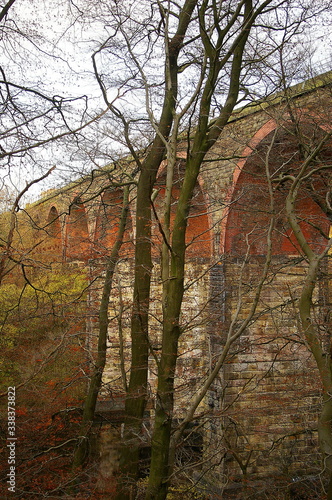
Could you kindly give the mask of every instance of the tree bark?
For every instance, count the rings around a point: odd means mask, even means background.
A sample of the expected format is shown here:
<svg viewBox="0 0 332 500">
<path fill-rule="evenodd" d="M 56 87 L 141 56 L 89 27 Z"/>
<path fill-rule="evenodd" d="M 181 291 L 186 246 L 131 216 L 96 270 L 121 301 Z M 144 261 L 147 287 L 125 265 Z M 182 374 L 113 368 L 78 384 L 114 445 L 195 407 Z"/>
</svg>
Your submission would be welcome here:
<svg viewBox="0 0 332 500">
<path fill-rule="evenodd" d="M 180 14 L 177 30 L 172 39 L 166 40 L 167 48 L 167 54 L 165 68 L 165 96 L 157 132 L 146 159 L 142 164 L 138 185 L 136 207 L 136 228 L 135 271 L 132 320 L 131 325 L 132 355 L 129 385 L 126 400 L 124 437 L 120 461 L 121 478 L 118 485 L 117 500 L 126 500 L 132 497 L 138 475 L 139 459 L 139 439 L 147 397 L 148 359 L 149 353 L 148 330 L 148 319 L 152 265 L 151 250 L 151 196 L 159 167 L 165 155 L 166 145 L 172 126 L 177 95 L 178 68 L 177 63 L 183 40 L 198 0 L 186 0 Z"/>
<path fill-rule="evenodd" d="M 114 273 L 119 257 L 119 252 L 123 242 L 123 238 L 126 226 L 127 218 L 129 207 L 129 186 L 125 186 L 123 196 L 123 205 L 120 220 L 118 234 L 110 255 L 107 260 L 106 270 L 101 301 L 99 309 L 99 325 L 98 348 L 96 361 L 94 366 L 89 385 L 87 395 L 84 402 L 82 421 L 80 429 L 80 435 L 73 459 L 72 468 L 76 469 L 84 465 L 86 459 L 89 451 L 89 439 L 95 415 L 95 411 L 97 399 L 102 383 L 102 378 L 106 362 L 108 326 L 108 310 Z"/>
<path fill-rule="evenodd" d="M 2 8 L 0 12 L 0 22 L 5 18 L 9 10 L 15 2 L 17 0 L 9 0 Z"/>
<path fill-rule="evenodd" d="M 190 155 L 187 160 L 184 179 L 177 207 L 172 236 L 172 250 L 170 254 L 170 271 L 168 279 L 164 281 L 163 325 L 162 350 L 160 362 L 158 368 L 158 384 L 155 415 L 155 423 L 152 441 L 151 464 L 146 500 L 166 500 L 169 483 L 171 434 L 174 404 L 174 381 L 178 352 L 178 344 L 181 331 L 179 322 L 184 291 L 185 263 L 186 244 L 185 240 L 187 224 L 190 206 L 201 165 L 206 153 L 216 141 L 227 122 L 237 101 L 242 63 L 243 50 L 249 33 L 246 22 L 252 6 L 251 1 L 247 1 L 244 22 L 246 28 L 245 35 L 240 35 L 234 47 L 233 61 L 228 96 L 222 113 L 216 122 L 215 127 L 209 127 L 209 119 L 211 100 L 221 67 L 219 63 L 219 51 L 211 53 L 209 73 L 202 94 L 199 121 Z"/>
</svg>

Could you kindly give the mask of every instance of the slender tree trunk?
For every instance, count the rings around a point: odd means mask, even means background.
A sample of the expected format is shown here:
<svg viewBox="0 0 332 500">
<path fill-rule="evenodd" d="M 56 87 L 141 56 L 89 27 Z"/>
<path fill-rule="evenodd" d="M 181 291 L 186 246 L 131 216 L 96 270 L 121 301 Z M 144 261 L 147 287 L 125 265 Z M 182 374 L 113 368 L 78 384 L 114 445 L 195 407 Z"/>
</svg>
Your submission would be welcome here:
<svg viewBox="0 0 332 500">
<path fill-rule="evenodd" d="M 324 468 L 328 472 L 329 482 L 327 500 L 332 500 L 332 401 L 331 397 L 332 391 L 332 365 L 330 353 L 323 352 L 322 346 L 315 327 L 314 320 L 311 316 L 312 302 L 313 292 L 317 282 L 317 273 L 319 264 L 321 259 L 315 256 L 310 262 L 305 284 L 304 284 L 299 302 L 299 311 L 302 329 L 307 342 L 314 357 L 319 371 L 323 389 L 322 406 L 318 421 L 318 432 L 320 448 L 323 454 Z"/>
<path fill-rule="evenodd" d="M 74 469 L 83 466 L 89 451 L 89 442 L 90 434 L 94 419 L 97 399 L 102 383 L 102 378 L 106 361 L 107 345 L 108 323 L 108 310 L 113 278 L 123 240 L 126 224 L 129 205 L 129 186 L 124 187 L 123 204 L 120 220 L 119 228 L 116 240 L 112 249 L 111 254 L 108 258 L 102 296 L 99 311 L 99 325 L 98 348 L 96 360 L 91 377 L 87 395 L 84 402 L 83 414 L 79 439 L 74 455 L 72 467 Z"/>
<path fill-rule="evenodd" d="M 172 236 L 169 272 L 168 280 L 164 279 L 163 327 L 162 350 L 160 362 L 158 368 L 158 383 L 154 431 L 153 433 L 149 482 L 146 494 L 146 500 L 166 500 L 169 483 L 171 433 L 174 405 L 174 381 L 178 352 L 178 344 L 181 331 L 179 322 L 184 291 L 185 263 L 186 242 L 185 242 L 187 223 L 191 202 L 202 162 L 207 152 L 216 141 L 227 122 L 237 101 L 242 63 L 243 50 L 249 33 L 249 28 L 246 24 L 246 30 L 239 35 L 238 42 L 234 47 L 233 61 L 228 95 L 224 109 L 213 127 L 209 127 L 209 119 L 211 100 L 221 67 L 219 63 L 219 51 L 215 52 L 211 58 L 208 78 L 203 91 L 198 125 L 190 154 L 187 160 L 184 179 L 178 203 Z M 251 12 L 252 5 L 250 0 L 246 3 L 245 24 L 247 17 Z"/>
<path fill-rule="evenodd" d="M 325 249 L 321 254 L 316 254 L 311 248 L 302 231 L 297 218 L 295 210 L 295 205 L 299 188 L 304 178 L 308 178 L 308 169 L 311 163 L 316 157 L 325 142 L 326 138 L 323 139 L 316 148 L 312 150 L 310 154 L 303 163 L 296 177 L 291 177 L 292 183 L 286 201 L 286 211 L 290 225 L 299 244 L 308 262 L 308 270 L 299 301 L 299 313 L 301 326 L 303 334 L 316 362 L 323 388 L 322 406 L 320 415 L 318 421 L 318 431 L 320 448 L 323 455 L 324 467 L 328 474 L 329 479 L 329 483 L 327 500 L 332 500 L 332 401 L 331 397 L 332 391 L 332 366 L 331 353 L 324 351 L 312 314 L 312 304 L 313 294 L 317 284 L 317 277 L 320 264 L 323 259 L 332 245 L 332 240 L 331 238 Z"/>
<path fill-rule="evenodd" d="M 139 459 L 139 437 L 141 433 L 142 420 L 146 403 L 147 391 L 148 341 L 148 316 L 150 292 L 150 285 L 152 265 L 150 248 L 151 242 L 151 214 L 150 199 L 153 185 L 157 170 L 152 171 L 148 168 L 143 168 L 139 180 L 137 197 L 136 230 L 135 274 L 133 311 L 131 324 L 132 346 L 132 353 L 130 377 L 126 399 L 125 412 L 125 418 L 124 441 L 122 445 L 120 458 L 121 484 L 117 499 L 131 498 L 131 491 L 135 486 L 137 475 Z"/>
<path fill-rule="evenodd" d="M 131 327 L 132 355 L 129 385 L 126 399 L 124 439 L 121 452 L 120 465 L 121 476 L 116 496 L 117 500 L 125 500 L 133 497 L 138 474 L 139 460 L 139 442 L 147 396 L 148 358 L 149 354 L 148 329 L 148 319 L 152 265 L 151 250 L 151 196 L 159 167 L 165 155 L 166 145 L 172 126 L 177 95 L 177 88 L 178 70 L 177 61 L 184 37 L 191 19 L 192 13 L 198 0 L 186 0 L 179 17 L 177 30 L 172 39 L 166 39 L 165 96 L 157 132 L 146 159 L 142 164 L 137 193 L 136 212 L 135 276 L 134 283 L 133 308 Z"/>
<path fill-rule="evenodd" d="M 15 2 L 17 0 L 9 0 L 2 8 L 0 11 L 0 22 L 4 19 L 8 12 L 10 8 Z"/>
<path fill-rule="evenodd" d="M 171 435 L 174 401 L 174 381 L 176 365 L 178 354 L 178 343 L 180 335 L 179 318 L 181 309 L 183 293 L 183 280 L 181 276 L 182 273 L 180 268 L 177 276 L 173 275 L 173 279 L 168 282 L 167 302 L 164 307 L 167 312 L 164 317 L 163 329 L 162 352 L 158 370 L 158 386 L 155 413 L 155 428 L 152 441 L 152 450 L 151 465 L 148 491 L 146 497 L 148 499 L 162 499 L 166 498 L 168 485 L 169 447 Z"/>
</svg>

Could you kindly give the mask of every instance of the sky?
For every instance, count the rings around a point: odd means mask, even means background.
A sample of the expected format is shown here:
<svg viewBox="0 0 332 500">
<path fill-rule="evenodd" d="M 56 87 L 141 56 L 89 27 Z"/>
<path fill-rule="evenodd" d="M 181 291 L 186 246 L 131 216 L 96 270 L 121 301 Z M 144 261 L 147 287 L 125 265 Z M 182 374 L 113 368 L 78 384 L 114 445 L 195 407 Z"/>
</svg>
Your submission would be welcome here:
<svg viewBox="0 0 332 500">
<path fill-rule="evenodd" d="M 98 40 L 105 38 L 106 32 L 104 24 L 95 20 L 93 24 L 89 23 L 87 17 L 81 15 L 79 2 L 75 3 L 67 0 L 17 0 L 9 14 L 12 20 L 5 27 L 9 27 L 2 38 L 3 50 L 0 54 L 0 63 L 12 80 L 37 89 L 49 95 L 68 96 L 78 98 L 70 107 L 64 107 L 65 117 L 71 127 L 77 127 L 82 119 L 86 121 L 97 114 L 105 107 L 99 87 L 93 74 L 91 55 L 98 45 Z M 104 164 L 112 157 L 114 146 L 111 141 L 107 144 L 107 127 L 111 125 L 105 119 L 96 130 L 92 130 L 84 147 L 74 141 L 69 145 L 62 142 L 43 147 L 30 156 L 13 159 L 2 167 L 1 176 L 11 191 L 22 188 L 29 181 L 47 170 L 54 164 L 57 168 L 46 181 L 34 186 L 25 200 L 31 201 L 39 196 L 41 191 L 62 184 L 72 178 Z M 311 42 L 315 52 L 311 59 L 316 74 L 331 69 L 331 37 L 329 33 L 330 20 L 326 15 L 320 24 L 307 32 L 306 39 Z M 95 153 L 97 146 L 106 152 L 98 157 Z M 47 130 L 47 125 L 39 131 L 40 137 L 44 137 Z M 86 95 L 89 99 L 79 98 Z M 95 1 L 90 6 L 99 3 Z M 27 36 L 22 36 L 19 31 Z"/>
</svg>

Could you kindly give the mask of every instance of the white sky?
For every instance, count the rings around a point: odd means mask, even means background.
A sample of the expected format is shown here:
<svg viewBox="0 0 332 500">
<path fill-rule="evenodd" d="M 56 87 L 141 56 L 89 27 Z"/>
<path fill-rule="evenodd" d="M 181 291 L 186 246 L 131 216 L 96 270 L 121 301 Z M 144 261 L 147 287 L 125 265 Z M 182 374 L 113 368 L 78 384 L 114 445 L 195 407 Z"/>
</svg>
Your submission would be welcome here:
<svg viewBox="0 0 332 500">
<path fill-rule="evenodd" d="M 101 97 L 99 88 L 92 73 L 91 53 L 96 46 L 95 40 L 103 37 L 103 26 L 100 22 L 93 25 L 74 23 L 68 11 L 68 2 L 64 0 L 17 0 L 9 15 L 17 20 L 17 24 L 35 41 L 35 46 L 26 40 L 19 47 L 17 35 L 11 34 L 0 57 L 0 62 L 10 76 L 22 81 L 26 85 L 37 85 L 38 89 L 53 94 L 77 96 L 88 94 L 91 112 L 104 107 Z M 38 196 L 39 192 L 57 183 L 70 172 L 84 166 L 76 156 L 70 157 L 70 152 L 55 144 L 38 152 L 38 165 L 34 167 L 28 158 L 22 161 L 13 161 L 10 170 L 13 186 L 21 187 L 41 170 L 50 168 L 54 163 L 59 164 L 56 172 L 42 184 L 33 188 L 30 195 L 34 198 Z M 331 64 L 331 42 L 329 34 L 329 19 L 326 18 L 326 27 L 317 28 L 310 34 L 317 52 L 313 58 L 314 66 L 319 68 L 318 72 L 330 70 Z M 77 111 L 82 110 L 83 102 L 77 104 Z M 78 13 L 74 8 L 73 12 Z"/>
</svg>

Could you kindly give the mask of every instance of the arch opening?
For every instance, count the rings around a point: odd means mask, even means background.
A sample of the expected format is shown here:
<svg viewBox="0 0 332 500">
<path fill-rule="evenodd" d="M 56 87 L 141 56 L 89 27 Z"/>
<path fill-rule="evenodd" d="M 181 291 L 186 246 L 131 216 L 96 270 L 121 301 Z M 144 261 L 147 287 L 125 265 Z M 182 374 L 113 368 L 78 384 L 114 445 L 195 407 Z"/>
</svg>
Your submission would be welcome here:
<svg viewBox="0 0 332 500">
<path fill-rule="evenodd" d="M 123 191 L 120 189 L 107 189 L 102 195 L 96 219 L 94 238 L 94 253 L 96 257 L 104 256 L 112 248 L 116 241 L 119 229 L 120 222 L 123 204 Z M 123 243 L 120 252 L 121 257 L 123 258 L 131 256 L 134 252 L 132 238 L 132 221 L 129 213 L 128 213 Z"/>
<path fill-rule="evenodd" d="M 203 191 L 199 183 L 197 182 L 191 202 L 190 210 L 187 221 L 186 237 L 187 255 L 188 258 L 210 258 L 212 249 L 212 235 L 208 207 Z M 158 221 L 154 219 L 152 230 L 153 254 L 156 256 L 160 254 L 161 247 L 163 240 L 163 235 L 160 229 L 164 224 L 164 204 L 166 188 L 166 169 L 164 169 L 155 184 L 155 188 L 159 191 L 154 203 L 158 217 Z M 179 197 L 184 175 L 184 161 L 179 161 L 175 168 L 171 198 L 171 204 L 170 225 L 172 230 L 174 223 Z"/>
<path fill-rule="evenodd" d="M 276 131 L 271 131 L 260 143 L 247 159 L 236 181 L 230 203 L 225 232 L 225 253 L 236 256 L 253 255 L 265 255 L 267 250 L 267 234 L 272 212 L 276 215 L 272 238 L 272 255 L 297 255 L 301 253 L 295 236 L 292 231 L 288 222 L 285 208 L 286 200 L 290 185 L 290 176 L 297 176 L 308 154 L 323 136 L 324 131 L 308 123 L 303 123 L 300 130 L 303 143 L 299 142 L 299 137 L 292 125 L 288 124 Z M 324 209 L 325 200 L 329 189 L 328 173 L 321 169 L 305 182 L 301 183 L 297 198 L 295 210 L 303 233 L 312 249 L 318 252 L 322 251 L 326 244 L 328 236 L 330 223 Z M 330 141 L 321 151 L 319 157 L 316 161 L 318 165 L 330 164 L 332 153 Z M 271 181 L 273 196 L 269 193 L 268 176 Z"/>
<path fill-rule="evenodd" d="M 58 212 L 55 206 L 52 206 L 50 209 L 47 220 L 47 228 L 48 235 L 52 238 L 60 238 L 61 240 L 61 226 Z"/>
<path fill-rule="evenodd" d="M 72 261 L 76 260 L 87 261 L 91 256 L 91 247 L 88 228 L 88 221 L 84 204 L 78 197 L 72 204 L 70 208 L 70 212 L 66 222 L 66 261 Z"/>
</svg>

